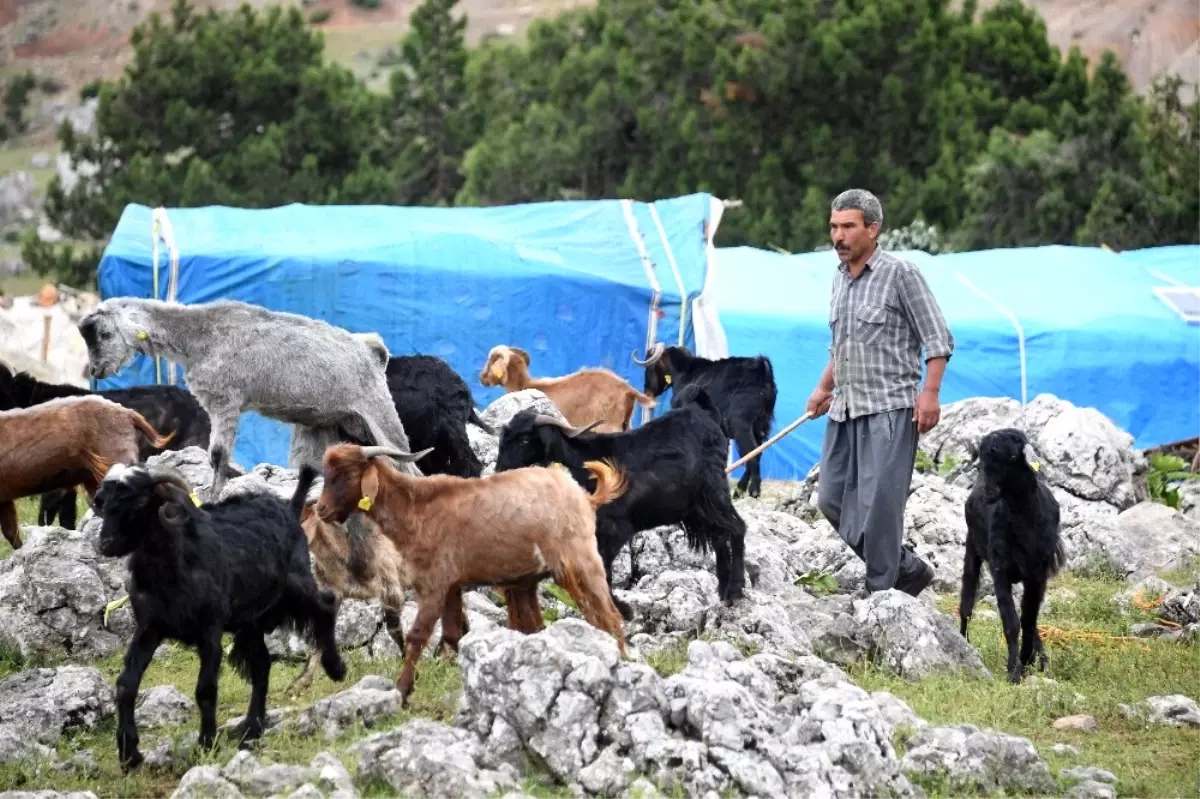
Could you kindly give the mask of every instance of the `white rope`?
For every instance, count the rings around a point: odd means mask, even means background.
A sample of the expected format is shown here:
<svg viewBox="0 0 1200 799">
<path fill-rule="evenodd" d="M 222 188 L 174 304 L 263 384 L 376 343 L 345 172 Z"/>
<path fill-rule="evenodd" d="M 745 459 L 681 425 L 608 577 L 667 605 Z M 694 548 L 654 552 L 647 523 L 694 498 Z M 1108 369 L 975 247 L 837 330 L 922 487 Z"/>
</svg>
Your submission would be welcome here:
<svg viewBox="0 0 1200 799">
<path fill-rule="evenodd" d="M 646 341 L 644 352 L 648 352 L 653 345 L 657 337 L 657 314 L 661 297 L 661 288 L 654 271 L 654 265 L 649 256 L 633 213 L 633 205 L 631 200 L 623 199 L 621 203 L 627 225 L 632 239 L 637 249 L 652 290 L 652 295 L 649 312 Z M 649 409 L 640 405 L 642 425 L 647 422 L 649 415 Z"/>
<path fill-rule="evenodd" d="M 984 292 L 959 271 L 955 270 L 956 277 L 973 291 L 1008 319 L 1015 329 L 1018 337 L 1021 391 L 1021 399 L 1022 409 L 1027 403 L 1027 363 L 1024 331 L 1017 317 L 1009 310 Z"/>
<path fill-rule="evenodd" d="M 692 304 L 693 331 L 695 335 L 697 355 L 711 359 L 718 359 L 730 356 L 727 339 L 719 317 L 716 300 L 717 253 L 714 243 L 715 234 L 726 207 L 736 207 L 732 203 L 712 197 L 710 201 L 710 219 L 705 230 L 705 252 L 706 270 L 703 288 Z"/>
<path fill-rule="evenodd" d="M 153 221 L 154 239 L 153 243 L 154 261 L 154 297 L 159 300 L 158 255 L 158 242 L 160 237 L 166 245 L 169 253 L 169 267 L 166 302 L 177 302 L 180 256 L 173 229 L 165 208 L 160 206 L 153 210 Z M 175 385 L 176 363 L 165 360 L 168 371 L 168 384 Z M 155 357 L 156 383 L 161 383 L 160 358 Z"/>
<path fill-rule="evenodd" d="M 1147 269 L 1148 274 L 1165 282 L 1170 283 L 1176 286 L 1184 286 L 1188 285 L 1182 281 L 1172 277 L 1158 270 L 1153 270 Z"/>
<path fill-rule="evenodd" d="M 159 299 L 159 255 L 160 221 L 156 211 L 152 215 L 152 295 L 153 299 Z M 156 356 L 152 356 L 154 364 L 156 385 L 161 384 L 161 368 L 160 359 Z"/>
<path fill-rule="evenodd" d="M 680 293 L 680 314 L 678 346 L 684 346 L 687 314 L 688 296 L 684 283 L 666 233 L 656 209 L 655 205 L 652 201 L 648 206 L 666 253 L 668 262 L 670 266 Z"/>
</svg>

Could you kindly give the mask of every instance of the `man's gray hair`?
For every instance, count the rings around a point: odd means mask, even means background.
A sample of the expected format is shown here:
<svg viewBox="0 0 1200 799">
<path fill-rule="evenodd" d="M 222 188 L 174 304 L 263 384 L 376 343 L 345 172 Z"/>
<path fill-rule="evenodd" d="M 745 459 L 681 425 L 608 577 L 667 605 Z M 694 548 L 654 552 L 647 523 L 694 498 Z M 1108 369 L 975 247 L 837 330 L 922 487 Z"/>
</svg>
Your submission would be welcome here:
<svg viewBox="0 0 1200 799">
<path fill-rule="evenodd" d="M 881 203 L 875 195 L 864 189 L 849 189 L 836 196 L 831 205 L 831 211 L 859 210 L 863 213 L 864 226 L 869 226 L 876 223 L 882 224 L 883 218 L 883 212 Z"/>
</svg>

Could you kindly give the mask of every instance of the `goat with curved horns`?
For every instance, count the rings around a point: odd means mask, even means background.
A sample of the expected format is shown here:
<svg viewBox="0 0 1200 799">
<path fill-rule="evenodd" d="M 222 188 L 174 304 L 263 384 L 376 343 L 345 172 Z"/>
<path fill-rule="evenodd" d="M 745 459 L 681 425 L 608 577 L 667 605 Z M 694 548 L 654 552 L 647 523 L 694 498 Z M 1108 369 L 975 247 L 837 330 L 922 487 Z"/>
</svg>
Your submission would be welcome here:
<svg viewBox="0 0 1200 799">
<path fill-rule="evenodd" d="M 626 491 L 624 473 L 604 462 L 591 461 L 583 465 L 596 478 L 596 492 L 589 494 L 563 468 L 527 468 L 475 478 L 433 474 L 416 480 L 389 467 L 378 455 L 416 461 L 426 453 L 409 454 L 388 448 L 339 444 L 324 453 L 324 485 L 315 509 L 322 521 L 343 523 L 356 507 L 364 511 L 396 547 L 405 566 L 407 581 L 417 596 L 418 614 L 406 637 L 405 665 L 396 683 L 405 704 L 416 678 L 415 665 L 437 621 L 442 620 L 442 641 L 456 651 L 463 632 L 462 590 L 481 585 L 496 585 L 534 596 L 538 582 L 550 576 L 571 595 L 587 621 L 613 635 L 622 654 L 626 652 L 621 618 L 607 590 L 604 565 L 595 543 L 596 509 Z"/>
<path fill-rule="evenodd" d="M 703 389 L 721 416 L 721 425 L 726 437 L 735 441 L 741 457 L 749 453 L 769 438 L 774 418 L 777 389 L 770 360 L 766 356 L 744 357 L 737 356 L 714 360 L 694 356 L 686 347 L 669 346 L 656 342 L 643 360 L 638 358 L 636 349 L 632 354 L 633 362 L 645 368 L 644 392 L 654 398 L 665 392 L 668 386 L 673 387 L 672 409 L 677 407 L 676 400 L 686 386 L 693 385 Z M 745 472 L 737 484 L 736 493 L 747 493 L 753 497 L 759 496 L 761 488 L 760 453 L 747 462 Z"/>
</svg>

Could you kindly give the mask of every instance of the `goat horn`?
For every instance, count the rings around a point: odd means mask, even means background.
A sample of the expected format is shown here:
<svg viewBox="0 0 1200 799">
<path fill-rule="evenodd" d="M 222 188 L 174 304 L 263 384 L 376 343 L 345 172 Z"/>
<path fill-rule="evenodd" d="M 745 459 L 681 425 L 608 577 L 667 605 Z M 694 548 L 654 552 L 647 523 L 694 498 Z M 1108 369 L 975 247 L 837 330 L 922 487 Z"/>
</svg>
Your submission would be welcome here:
<svg viewBox="0 0 1200 799">
<path fill-rule="evenodd" d="M 157 466 L 150 469 L 149 473 L 152 479 L 156 482 L 166 482 L 178 487 L 187 494 L 191 494 L 193 490 L 181 473 L 170 467 Z"/>
<path fill-rule="evenodd" d="M 633 351 L 632 356 L 633 362 L 640 366 L 649 366 L 655 364 L 662 356 L 665 350 L 665 345 L 661 342 L 656 342 L 648 352 L 645 360 L 639 360 L 637 356 L 637 350 Z"/>
<path fill-rule="evenodd" d="M 405 452 L 396 448 L 381 446 L 366 446 L 361 448 L 363 456 L 368 460 L 375 457 L 384 456 L 393 458 L 401 462 L 410 463 L 417 461 L 434 450 L 430 448 L 414 453 Z"/>
<path fill-rule="evenodd" d="M 159 507 L 158 515 L 160 520 L 163 524 L 172 527 L 179 527 L 187 518 L 187 512 L 173 503 L 165 503 Z"/>
<path fill-rule="evenodd" d="M 587 425 L 579 428 L 573 427 L 564 420 L 544 414 L 536 414 L 534 418 L 534 425 L 539 426 L 550 425 L 558 427 L 566 432 L 567 437 L 572 438 L 590 430 L 602 422 L 602 419 L 598 419 Z"/>
<path fill-rule="evenodd" d="M 573 429 L 568 433 L 568 437 L 573 438 L 591 430 L 603 422 L 603 419 L 597 419 L 592 422 L 580 428 Z"/>
</svg>

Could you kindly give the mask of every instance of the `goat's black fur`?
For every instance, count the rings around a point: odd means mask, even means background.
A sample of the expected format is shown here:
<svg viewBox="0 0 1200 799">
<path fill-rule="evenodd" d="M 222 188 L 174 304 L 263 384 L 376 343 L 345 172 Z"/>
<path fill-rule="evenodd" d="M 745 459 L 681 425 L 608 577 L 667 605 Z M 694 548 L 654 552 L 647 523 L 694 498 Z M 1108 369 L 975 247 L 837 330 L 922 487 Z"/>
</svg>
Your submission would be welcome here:
<svg viewBox="0 0 1200 799">
<path fill-rule="evenodd" d="M 628 489 L 623 496 L 596 509 L 596 536 L 611 591 L 613 559 L 637 532 L 663 525 L 681 524 L 690 547 L 699 552 L 715 551 L 719 598 L 729 604 L 743 597 L 745 523 L 732 504 L 725 470 L 729 442 L 720 427 L 719 412 L 704 390 L 693 386 L 680 393 L 678 406 L 636 429 L 619 433 L 586 433 L 573 437 L 567 430 L 552 424 L 538 424 L 531 408 L 517 413 L 501 434 L 496 471 L 557 462 L 566 466 L 580 484 L 591 491 L 596 488 L 583 463 L 592 460 L 609 460 L 627 473 Z M 614 602 L 627 621 L 633 616 L 629 605 L 613 596 Z"/>
<path fill-rule="evenodd" d="M 1037 650 L 1040 670 L 1048 663 L 1037 628 L 1037 619 L 1048 581 L 1063 567 L 1066 559 L 1060 533 L 1060 509 L 1057 500 L 1026 459 L 1024 451 L 1028 438 L 1016 428 L 1002 428 L 989 433 L 981 439 L 978 455 L 978 477 L 964 504 L 967 535 L 960 599 L 960 633 L 966 638 L 967 626 L 975 604 L 981 564 L 986 562 L 992 578 L 1007 646 L 1007 673 L 1009 681 L 1018 683 Z M 1014 604 L 1011 585 L 1024 583 L 1019 621 Z M 1018 656 L 1018 625 L 1022 636 Z"/>
<path fill-rule="evenodd" d="M 735 357 L 713 360 L 695 356 L 686 347 L 672 346 L 664 349 L 661 357 L 645 367 L 644 392 L 657 398 L 670 386 L 673 390 L 672 408 L 677 407 L 678 398 L 685 386 L 694 385 L 704 389 L 720 413 L 726 437 L 735 441 L 740 457 L 761 445 L 770 435 L 778 392 L 770 359 L 765 356 Z M 760 453 L 746 463 L 744 472 L 737 485 L 736 492 L 758 497 L 761 490 Z"/>
<path fill-rule="evenodd" d="M 0 363 L 0 411 L 31 407 L 51 399 L 96 394 L 140 413 L 156 430 L 177 432 L 166 448 L 158 449 L 142 439 L 138 459 L 142 461 L 167 449 L 178 450 L 191 446 L 208 449 L 210 429 L 209 417 L 192 394 L 183 388 L 167 385 L 142 386 L 93 392 L 73 385 L 48 383 L 22 372 L 13 372 Z M 38 525 L 52 525 L 57 517 L 62 527 L 73 529 L 77 521 L 76 488 L 72 487 L 46 492 L 40 496 Z"/>
<path fill-rule="evenodd" d="M 408 436 L 411 451 L 433 448 L 432 452 L 422 459 L 420 465 L 424 474 L 445 474 L 464 477 L 479 477 L 484 467 L 471 447 L 464 425 L 470 423 L 489 433 L 495 433 L 477 414 L 467 383 L 442 359 L 436 356 L 417 354 L 390 357 L 386 366 L 387 385 L 397 412 Z M 357 439 L 344 430 L 338 430 L 341 440 L 364 446 L 374 443 Z"/>
<path fill-rule="evenodd" d="M 332 680 L 341 681 L 347 671 L 334 642 L 335 602 L 332 592 L 319 590 L 312 575 L 306 539 L 298 518 L 316 473 L 311 468 L 301 469 L 300 481 L 289 504 L 271 493 L 233 496 L 196 508 L 177 473 L 151 471 L 143 466 L 117 466 L 102 483 L 94 498 L 96 512 L 103 520 L 98 549 L 104 557 L 129 557 L 130 599 L 137 623 L 117 684 L 118 756 L 125 772 L 142 763 L 133 708 L 141 678 L 159 644 L 167 637 L 196 648 L 201 661 L 195 696 L 201 713 L 200 743 L 211 749 L 216 735 L 217 690 L 224 631 L 235 636 L 228 661 L 253 687 L 240 746 L 262 735 L 271 662 L 264 636 L 281 625 L 291 626 L 322 650 L 322 665 Z"/>
</svg>

